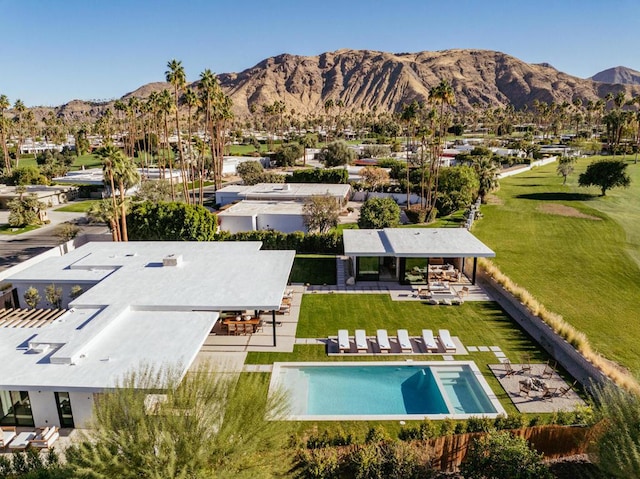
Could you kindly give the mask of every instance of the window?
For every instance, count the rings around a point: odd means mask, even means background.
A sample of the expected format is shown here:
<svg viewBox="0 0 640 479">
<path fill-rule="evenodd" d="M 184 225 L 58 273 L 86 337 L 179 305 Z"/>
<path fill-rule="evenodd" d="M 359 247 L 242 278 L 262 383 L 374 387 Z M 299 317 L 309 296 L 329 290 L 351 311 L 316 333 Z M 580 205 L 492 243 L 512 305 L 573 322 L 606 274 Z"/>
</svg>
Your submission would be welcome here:
<svg viewBox="0 0 640 479">
<path fill-rule="evenodd" d="M 68 392 L 55 392 L 55 396 L 58 413 L 61 427 L 70 428 L 74 428 L 74 423 L 71 405 L 70 397 Z"/>
<path fill-rule="evenodd" d="M 0 420 L 0 424 L 4 425 L 23 426 L 29 426 L 33 428 L 34 424 L 28 391 L 12 391 L 0 390 L 0 413 L 2 416 Z"/>
</svg>

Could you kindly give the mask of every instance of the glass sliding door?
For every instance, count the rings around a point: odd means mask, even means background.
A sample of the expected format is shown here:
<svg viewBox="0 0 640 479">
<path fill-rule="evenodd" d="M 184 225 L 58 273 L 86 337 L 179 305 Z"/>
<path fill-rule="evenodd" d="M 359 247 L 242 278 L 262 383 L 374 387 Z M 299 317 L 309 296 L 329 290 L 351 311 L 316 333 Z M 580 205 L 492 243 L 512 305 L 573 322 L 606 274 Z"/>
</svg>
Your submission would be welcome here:
<svg viewBox="0 0 640 479">
<path fill-rule="evenodd" d="M 4 425 L 27 426 L 33 427 L 34 423 L 29 396 L 27 391 L 0 391 L 0 412 L 3 416 L 0 420 L 0 424 Z"/>
<path fill-rule="evenodd" d="M 67 392 L 55 392 L 55 398 L 59 417 L 60 421 L 60 426 L 66 428 L 74 428 L 74 423 L 69 393 Z"/>
</svg>

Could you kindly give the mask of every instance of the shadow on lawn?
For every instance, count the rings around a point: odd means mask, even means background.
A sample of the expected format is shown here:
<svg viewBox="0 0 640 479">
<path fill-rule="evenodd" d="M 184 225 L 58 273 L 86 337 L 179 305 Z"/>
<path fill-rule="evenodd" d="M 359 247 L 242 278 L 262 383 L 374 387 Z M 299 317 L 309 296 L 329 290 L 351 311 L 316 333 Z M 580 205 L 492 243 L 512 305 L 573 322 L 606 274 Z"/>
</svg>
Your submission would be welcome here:
<svg viewBox="0 0 640 479">
<path fill-rule="evenodd" d="M 516 196 L 516 198 L 525 199 L 544 201 L 588 201 L 597 198 L 597 196 L 589 194 L 577 193 L 555 192 L 549 192 L 547 193 L 539 193 L 521 194 Z"/>
</svg>

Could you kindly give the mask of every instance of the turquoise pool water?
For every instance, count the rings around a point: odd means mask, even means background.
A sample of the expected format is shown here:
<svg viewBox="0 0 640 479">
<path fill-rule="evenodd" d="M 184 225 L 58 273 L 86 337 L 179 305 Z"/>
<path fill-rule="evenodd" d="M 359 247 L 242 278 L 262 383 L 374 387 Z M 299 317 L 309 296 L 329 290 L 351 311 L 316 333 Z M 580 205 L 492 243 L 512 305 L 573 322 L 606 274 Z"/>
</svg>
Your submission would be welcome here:
<svg viewBox="0 0 640 479">
<path fill-rule="evenodd" d="M 492 393 L 475 367 L 468 363 L 446 364 L 440 362 L 436 364 L 354 363 L 304 365 L 304 363 L 281 365 L 274 370 L 272 381 L 288 391 L 292 408 L 292 415 L 299 419 L 329 416 L 367 416 L 371 417 L 388 416 L 451 417 L 470 415 L 496 415 L 502 408 L 488 397 Z"/>
</svg>

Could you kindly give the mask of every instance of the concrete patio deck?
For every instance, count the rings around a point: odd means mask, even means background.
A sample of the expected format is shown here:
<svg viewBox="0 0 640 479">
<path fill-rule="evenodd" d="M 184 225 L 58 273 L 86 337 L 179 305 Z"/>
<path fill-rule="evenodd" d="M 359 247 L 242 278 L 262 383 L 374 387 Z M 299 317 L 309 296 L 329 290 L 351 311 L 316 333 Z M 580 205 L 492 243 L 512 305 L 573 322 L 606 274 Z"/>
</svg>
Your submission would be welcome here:
<svg viewBox="0 0 640 479">
<path fill-rule="evenodd" d="M 542 391 L 532 390 L 528 396 L 520 392 L 520 381 L 530 377 L 541 379 L 546 383 L 549 388 L 557 388 L 556 393 L 561 388 L 569 386 L 566 382 L 555 370 L 551 376 L 542 379 L 542 374 L 545 368 L 545 364 L 531 364 L 531 372 L 522 372 L 522 364 L 511 364 L 512 368 L 516 373 L 506 376 L 506 366 L 502 363 L 489 365 L 489 367 L 500 383 L 518 410 L 523 413 L 549 413 L 560 410 L 565 411 L 573 410 L 578 406 L 586 405 L 573 388 L 562 397 L 554 396 L 548 399 L 542 399 Z"/>
</svg>

